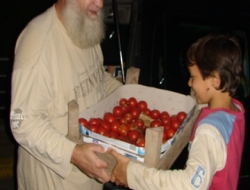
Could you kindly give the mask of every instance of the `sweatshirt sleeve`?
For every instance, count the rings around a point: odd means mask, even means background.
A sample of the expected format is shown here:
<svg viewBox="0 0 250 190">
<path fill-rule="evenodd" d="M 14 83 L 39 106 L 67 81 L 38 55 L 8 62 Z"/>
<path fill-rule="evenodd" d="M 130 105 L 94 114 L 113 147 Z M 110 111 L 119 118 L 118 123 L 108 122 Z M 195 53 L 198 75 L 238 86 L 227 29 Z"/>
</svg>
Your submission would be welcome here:
<svg viewBox="0 0 250 190">
<path fill-rule="evenodd" d="M 221 170 L 225 166 L 226 158 L 226 146 L 224 141 L 218 130 L 214 127 L 206 124 L 202 124 L 204 125 L 199 126 L 196 132 L 196 134 L 189 153 L 189 157 L 186 164 L 186 168 L 182 170 L 157 170 L 153 168 L 148 168 L 140 164 L 130 161 L 127 170 L 127 174 L 128 184 L 130 188 L 139 190 L 162 189 L 174 190 L 178 189 L 195 190 L 204 190 L 209 188 L 214 172 Z"/>
<path fill-rule="evenodd" d="M 70 160 L 75 144 L 67 139 L 63 134 L 59 133 L 55 126 L 52 125 L 53 115 L 55 105 L 52 98 L 54 94 L 51 86 L 53 86 L 46 76 L 38 69 L 34 67 L 26 68 L 25 69 L 21 68 L 14 70 L 12 76 L 12 91 L 11 114 L 11 129 L 14 137 L 18 143 L 37 159 L 63 177 L 67 175 L 71 168 Z M 59 118 L 65 118 L 65 125 L 67 125 L 67 114 L 56 117 Z"/>
</svg>

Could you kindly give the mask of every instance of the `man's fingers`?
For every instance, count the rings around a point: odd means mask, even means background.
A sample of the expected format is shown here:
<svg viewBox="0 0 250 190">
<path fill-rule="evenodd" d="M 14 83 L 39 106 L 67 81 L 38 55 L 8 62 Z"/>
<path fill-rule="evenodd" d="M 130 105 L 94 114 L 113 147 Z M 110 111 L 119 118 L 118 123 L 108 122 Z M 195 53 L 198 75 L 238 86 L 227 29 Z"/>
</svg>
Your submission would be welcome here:
<svg viewBox="0 0 250 190">
<path fill-rule="evenodd" d="M 111 178 L 110 175 L 107 174 L 107 173 L 103 168 L 101 177 L 104 182 L 106 182 L 110 181 Z"/>
<path fill-rule="evenodd" d="M 88 175 L 92 178 L 94 178 L 98 180 L 99 182 L 104 183 L 109 182 L 111 178 L 110 175 L 108 175 L 106 171 L 103 169 L 100 171 L 102 172 L 96 175 Z"/>
<path fill-rule="evenodd" d="M 95 152 L 104 153 L 108 152 L 107 151 L 107 149 L 102 146 L 98 144 L 92 144 L 95 146 L 92 147 Z"/>
<path fill-rule="evenodd" d="M 116 158 L 119 157 L 119 153 L 114 150 L 115 149 L 109 148 L 108 151 L 112 156 Z"/>
<path fill-rule="evenodd" d="M 108 166 L 107 162 L 98 158 L 97 162 L 96 163 L 96 167 L 99 168 L 106 168 Z"/>
<path fill-rule="evenodd" d="M 100 183 L 104 183 L 103 184 L 107 182 L 107 181 L 104 180 L 100 178 L 97 178 L 97 179 Z"/>
</svg>

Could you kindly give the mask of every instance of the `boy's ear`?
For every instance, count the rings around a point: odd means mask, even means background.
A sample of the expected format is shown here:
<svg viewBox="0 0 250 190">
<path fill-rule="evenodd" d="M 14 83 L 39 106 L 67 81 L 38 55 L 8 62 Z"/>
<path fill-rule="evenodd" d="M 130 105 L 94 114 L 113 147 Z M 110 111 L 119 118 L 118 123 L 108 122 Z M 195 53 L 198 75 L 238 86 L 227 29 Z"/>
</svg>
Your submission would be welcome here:
<svg viewBox="0 0 250 190">
<path fill-rule="evenodd" d="M 212 83 L 213 87 L 218 88 L 220 86 L 221 80 L 218 72 L 214 72 L 212 77 L 211 80 L 212 78 Z"/>
</svg>

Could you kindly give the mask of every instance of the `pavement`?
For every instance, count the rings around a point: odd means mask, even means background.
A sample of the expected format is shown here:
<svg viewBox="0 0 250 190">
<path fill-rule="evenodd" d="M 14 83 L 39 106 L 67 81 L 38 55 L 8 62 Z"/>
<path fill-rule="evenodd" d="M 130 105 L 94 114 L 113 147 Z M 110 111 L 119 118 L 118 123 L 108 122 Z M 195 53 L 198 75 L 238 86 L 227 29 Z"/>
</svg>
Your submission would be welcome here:
<svg viewBox="0 0 250 190">
<path fill-rule="evenodd" d="M 10 129 L 3 119 L 0 119 L 0 189 L 5 190 L 15 190 L 16 188 L 16 181 L 15 168 L 16 152 L 17 144 L 11 134 Z"/>
</svg>

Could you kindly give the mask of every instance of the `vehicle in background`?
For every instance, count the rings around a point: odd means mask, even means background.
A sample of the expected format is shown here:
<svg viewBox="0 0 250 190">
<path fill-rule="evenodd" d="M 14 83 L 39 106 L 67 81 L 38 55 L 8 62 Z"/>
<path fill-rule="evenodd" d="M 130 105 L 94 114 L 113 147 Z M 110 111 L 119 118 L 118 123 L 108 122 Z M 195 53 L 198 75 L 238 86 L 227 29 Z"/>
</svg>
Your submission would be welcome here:
<svg viewBox="0 0 250 190">
<path fill-rule="evenodd" d="M 122 54 L 126 69 L 132 66 L 141 69 L 139 83 L 145 85 L 173 91 L 185 94 L 190 94 L 190 89 L 187 84 L 189 76 L 185 63 L 185 54 L 190 45 L 200 37 L 212 32 L 227 32 L 237 37 L 241 44 L 243 56 L 243 70 L 242 81 L 237 93 L 237 97 L 242 100 L 249 97 L 250 90 L 249 87 L 250 82 L 249 69 L 249 46 L 248 48 L 250 29 L 250 14 L 247 15 L 246 8 L 246 4 L 235 3 L 224 6 L 220 3 L 206 3 L 202 1 L 198 3 L 195 1 L 176 1 L 172 2 L 161 0 L 152 1 L 146 0 L 117 0 L 117 6 L 120 24 L 119 23 L 120 39 L 122 47 Z M 104 55 L 105 64 L 120 66 L 120 61 L 118 41 L 116 27 L 113 21 L 112 0 L 106 0 L 105 12 L 106 17 L 107 29 L 106 38 L 102 44 Z"/>
</svg>

